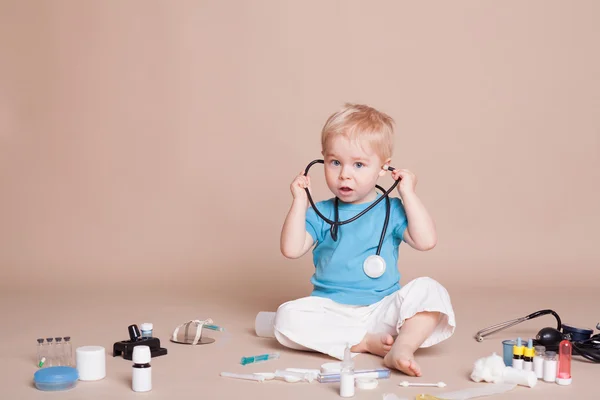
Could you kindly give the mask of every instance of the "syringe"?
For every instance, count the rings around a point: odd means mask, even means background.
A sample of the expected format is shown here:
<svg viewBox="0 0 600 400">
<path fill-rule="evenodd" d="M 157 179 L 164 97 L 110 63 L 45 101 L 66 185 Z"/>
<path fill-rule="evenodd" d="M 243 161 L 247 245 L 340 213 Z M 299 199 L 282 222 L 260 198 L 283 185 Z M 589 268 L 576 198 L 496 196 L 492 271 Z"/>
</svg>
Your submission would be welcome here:
<svg viewBox="0 0 600 400">
<path fill-rule="evenodd" d="M 254 356 L 242 357 L 241 360 L 241 365 L 245 365 L 262 361 L 266 361 L 272 359 L 277 359 L 280 357 L 280 353 L 268 353 L 266 354 L 258 355 Z"/>
<path fill-rule="evenodd" d="M 205 324 L 204 323 L 203 328 L 216 331 L 220 331 L 222 332 L 226 330 L 222 327 L 212 324 Z"/>
</svg>

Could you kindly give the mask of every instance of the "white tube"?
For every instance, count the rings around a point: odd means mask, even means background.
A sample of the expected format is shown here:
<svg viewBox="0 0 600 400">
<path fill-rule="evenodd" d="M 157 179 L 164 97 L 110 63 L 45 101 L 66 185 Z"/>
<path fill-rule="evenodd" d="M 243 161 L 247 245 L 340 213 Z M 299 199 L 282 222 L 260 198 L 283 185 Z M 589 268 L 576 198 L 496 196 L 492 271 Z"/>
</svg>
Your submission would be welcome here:
<svg viewBox="0 0 600 400">
<path fill-rule="evenodd" d="M 226 377 L 239 379 L 256 381 L 261 382 L 265 381 L 265 377 L 263 376 L 251 374 L 241 374 L 225 372 L 221 372 L 220 374 L 222 377 Z"/>
<path fill-rule="evenodd" d="M 315 379 L 311 373 L 306 373 L 296 372 L 285 370 L 275 370 L 275 377 L 279 378 L 283 378 L 287 382 L 292 383 L 302 381 L 311 382 Z"/>
<path fill-rule="evenodd" d="M 508 383 L 515 384 L 532 388 L 537 384 L 537 377 L 533 371 L 520 370 L 510 367 L 506 367 L 503 372 L 503 379 L 504 383 Z"/>
<path fill-rule="evenodd" d="M 258 373 L 256 372 L 251 374 L 254 375 L 261 376 L 265 378 L 265 380 L 271 380 L 275 378 L 275 373 L 271 372 L 262 372 Z"/>
<path fill-rule="evenodd" d="M 409 387 L 438 387 L 442 388 L 447 386 L 444 382 L 431 383 L 411 382 L 405 381 L 401 381 L 398 386 Z"/>
<path fill-rule="evenodd" d="M 292 368 L 286 368 L 285 370 L 287 371 L 299 373 L 308 374 L 311 376 L 313 380 L 318 378 L 320 371 L 317 369 L 312 369 Z"/>
</svg>

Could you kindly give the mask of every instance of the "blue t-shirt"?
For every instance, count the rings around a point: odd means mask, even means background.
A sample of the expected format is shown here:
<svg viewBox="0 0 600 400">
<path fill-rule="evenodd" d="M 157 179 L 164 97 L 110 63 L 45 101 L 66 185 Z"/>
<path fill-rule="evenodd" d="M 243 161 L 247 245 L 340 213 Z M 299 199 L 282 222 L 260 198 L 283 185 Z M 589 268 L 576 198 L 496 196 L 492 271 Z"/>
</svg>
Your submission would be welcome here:
<svg viewBox="0 0 600 400">
<path fill-rule="evenodd" d="M 313 259 L 316 270 L 311 279 L 314 289 L 311 295 L 330 298 L 338 303 L 353 305 L 368 305 L 378 302 L 386 296 L 400 289 L 400 274 L 397 266 L 398 252 L 407 224 L 407 220 L 404 208 L 399 198 L 390 198 L 390 217 L 380 256 L 384 258 L 386 265 L 385 273 L 380 278 L 372 278 L 366 275 L 363 269 L 363 262 L 368 256 L 376 254 L 386 216 L 386 200 L 382 201 L 355 221 L 339 226 L 337 242 L 332 239 L 330 231 L 331 226 L 316 214 L 312 206 L 307 210 L 306 229 L 316 242 L 313 252 Z M 354 204 L 339 202 L 339 220 L 344 221 L 350 219 L 373 203 Z M 317 209 L 330 220 L 334 221 L 334 198 L 316 203 Z M 382 195 L 378 193 L 378 198 Z"/>
</svg>

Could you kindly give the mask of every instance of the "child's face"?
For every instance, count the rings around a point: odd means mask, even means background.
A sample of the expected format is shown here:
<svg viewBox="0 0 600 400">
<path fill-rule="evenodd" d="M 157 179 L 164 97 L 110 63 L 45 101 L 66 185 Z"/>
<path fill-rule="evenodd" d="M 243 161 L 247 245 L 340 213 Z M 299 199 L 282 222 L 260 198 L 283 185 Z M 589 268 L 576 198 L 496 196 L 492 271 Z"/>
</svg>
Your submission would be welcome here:
<svg viewBox="0 0 600 400">
<path fill-rule="evenodd" d="M 324 166 L 326 182 L 331 192 L 343 202 L 357 204 L 375 200 L 376 196 L 375 188 L 378 178 L 386 173 L 382 168 L 390 160 L 382 160 L 366 142 L 361 146 L 342 136 L 337 136 L 330 141 L 327 148 L 323 151 L 324 159 Z"/>
</svg>

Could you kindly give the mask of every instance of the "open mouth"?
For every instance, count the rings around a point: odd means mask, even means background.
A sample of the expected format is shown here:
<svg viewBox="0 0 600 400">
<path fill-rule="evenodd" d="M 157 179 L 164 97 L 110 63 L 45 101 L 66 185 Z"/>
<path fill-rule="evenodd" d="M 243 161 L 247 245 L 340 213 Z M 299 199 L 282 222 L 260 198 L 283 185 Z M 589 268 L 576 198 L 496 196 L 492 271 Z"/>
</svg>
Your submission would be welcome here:
<svg viewBox="0 0 600 400">
<path fill-rule="evenodd" d="M 341 194 L 347 195 L 353 192 L 353 189 L 352 189 L 348 187 L 340 187 L 339 190 Z"/>
</svg>

